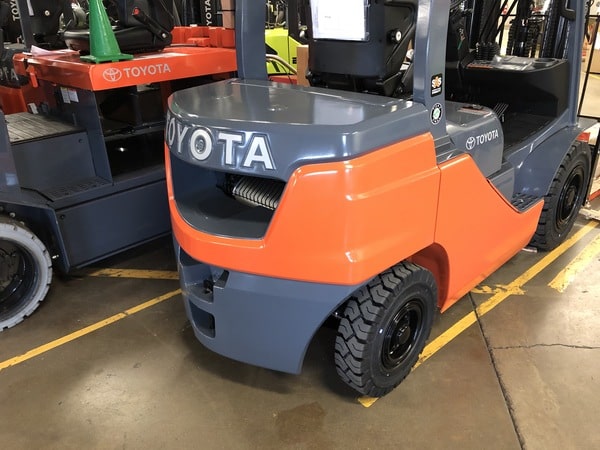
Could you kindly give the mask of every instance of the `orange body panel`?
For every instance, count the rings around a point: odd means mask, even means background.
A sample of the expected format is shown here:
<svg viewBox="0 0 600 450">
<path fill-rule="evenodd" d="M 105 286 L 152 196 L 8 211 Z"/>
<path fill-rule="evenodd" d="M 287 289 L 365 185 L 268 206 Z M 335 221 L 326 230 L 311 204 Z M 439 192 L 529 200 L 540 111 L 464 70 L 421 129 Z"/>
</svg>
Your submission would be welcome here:
<svg viewBox="0 0 600 450">
<path fill-rule="evenodd" d="M 100 64 L 87 63 L 80 60 L 79 53 L 71 50 L 59 50 L 48 55 L 36 56 L 26 53 L 15 55 L 14 59 L 15 71 L 20 75 L 28 76 L 35 86 L 36 79 L 42 79 L 59 85 L 96 91 L 128 86 L 154 83 L 197 76 L 234 72 L 237 66 L 235 52 L 233 48 L 211 47 L 167 47 L 161 52 L 138 55 L 132 60 Z"/>
<path fill-rule="evenodd" d="M 30 83 L 17 88 L 13 87 L 0 86 L 0 107 L 5 114 L 10 114 L 22 112 L 27 112 L 27 103 L 39 103 L 44 100 L 43 92 L 39 89 L 32 87 Z"/>
<path fill-rule="evenodd" d="M 307 165 L 297 169 L 291 177 L 265 237 L 259 240 L 246 240 L 209 235 L 192 228 L 178 213 L 172 190 L 168 148 L 167 153 L 167 176 L 173 231 L 178 242 L 189 255 L 199 261 L 228 269 L 259 275 L 323 283 L 353 285 L 361 283 L 400 261 L 408 259 L 431 270 L 436 278 L 439 290 L 438 304 L 443 311 L 514 255 L 529 242 L 536 228 L 543 205 L 542 200 L 524 212 L 518 212 L 482 174 L 470 155 L 464 154 L 437 166 L 431 136 L 427 134 L 367 154 L 350 161 Z"/>
<path fill-rule="evenodd" d="M 172 44 L 188 44 L 206 47 L 216 47 L 235 48 L 235 31 L 232 29 L 227 29 L 223 27 L 193 26 L 188 27 L 174 27 L 172 33 Z"/>
<path fill-rule="evenodd" d="M 441 165 L 441 178 L 437 225 L 435 233 L 435 245 L 415 255 L 412 260 L 429 268 L 434 272 L 440 288 L 439 307 L 445 310 L 524 247 L 530 240 L 536 229 L 543 205 L 542 200 L 525 212 L 518 212 L 481 173 L 470 156 L 463 155 Z"/>
<path fill-rule="evenodd" d="M 15 88 L 3 86 L 0 86 L 0 108 L 5 114 L 9 114 L 28 111 L 27 110 L 25 99 L 23 98 L 23 94 L 20 88 Z"/>
<path fill-rule="evenodd" d="M 199 261 L 233 270 L 260 275 L 305 281 L 349 285 L 361 283 L 394 264 L 430 244 L 433 240 L 440 173 L 436 164 L 433 138 L 428 134 L 404 141 L 345 162 L 336 162 L 307 165 L 299 168 L 292 174 L 264 239 L 254 240 L 236 239 L 206 234 L 191 227 L 178 213 L 172 190 L 168 148 L 166 166 L 173 231 L 178 242 L 188 254 Z"/>
</svg>

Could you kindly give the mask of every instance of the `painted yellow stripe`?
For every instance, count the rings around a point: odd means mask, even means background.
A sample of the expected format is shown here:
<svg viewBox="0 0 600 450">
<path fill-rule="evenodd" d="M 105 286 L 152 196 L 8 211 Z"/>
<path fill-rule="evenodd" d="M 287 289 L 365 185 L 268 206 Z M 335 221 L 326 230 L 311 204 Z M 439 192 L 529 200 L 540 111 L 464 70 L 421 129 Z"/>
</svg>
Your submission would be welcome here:
<svg viewBox="0 0 600 450">
<path fill-rule="evenodd" d="M 414 370 L 444 347 L 446 345 L 458 336 L 477 321 L 476 313 L 472 311 L 455 323 L 448 329 L 435 339 L 433 340 L 425 347 L 413 369 Z M 510 294 L 502 293 L 495 296 L 504 296 L 508 297 Z"/>
<path fill-rule="evenodd" d="M 361 396 L 363 397 L 358 398 L 358 402 L 363 406 L 366 408 L 368 408 L 374 404 L 378 399 L 377 397 Z"/>
<path fill-rule="evenodd" d="M 178 279 L 178 275 L 177 271 L 146 270 L 130 269 L 100 269 L 96 270 L 85 270 L 81 271 L 87 276 L 100 277 L 130 278 L 139 279 Z"/>
<path fill-rule="evenodd" d="M 600 252 L 600 234 L 578 254 L 548 285 L 550 287 L 562 293 L 564 291 L 583 269 L 587 267 L 593 259 L 597 257 Z"/>
<path fill-rule="evenodd" d="M 181 293 L 180 288 L 160 296 L 156 297 L 141 304 L 131 308 L 88 326 L 72 333 L 30 350 L 25 353 L 7 360 L 0 362 L 0 371 L 12 366 L 14 366 L 42 354 L 109 325 L 146 309 L 171 298 Z"/>
<path fill-rule="evenodd" d="M 596 227 L 599 224 L 589 222 L 560 245 L 506 286 L 506 290 L 501 291 L 495 294 L 490 298 L 479 305 L 476 309 L 477 314 L 473 311 L 469 313 L 429 343 L 424 349 L 413 369 L 414 370 L 435 354 L 477 321 L 477 316 L 483 316 L 492 310 L 508 297 L 512 296 L 515 292 L 522 293 L 522 286 L 531 280 L 560 256 Z M 364 407 L 369 407 L 374 404 L 377 398 L 364 396 L 357 399 Z"/>
<path fill-rule="evenodd" d="M 497 294 L 509 291 L 514 295 L 522 295 L 525 293 L 519 286 L 497 285 L 493 286 L 479 285 L 471 290 L 472 293 L 481 294 Z"/>
</svg>

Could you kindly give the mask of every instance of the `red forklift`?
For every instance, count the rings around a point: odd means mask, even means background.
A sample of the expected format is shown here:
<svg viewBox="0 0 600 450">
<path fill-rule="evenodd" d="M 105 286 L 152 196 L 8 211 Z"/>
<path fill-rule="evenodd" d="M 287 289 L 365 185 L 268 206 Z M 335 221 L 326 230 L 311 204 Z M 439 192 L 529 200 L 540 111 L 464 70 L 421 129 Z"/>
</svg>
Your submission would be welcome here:
<svg viewBox="0 0 600 450">
<path fill-rule="evenodd" d="M 581 136 L 588 125 L 576 117 L 585 11 L 584 0 L 551 0 L 542 17 L 533 17 L 533 1 L 359 0 L 346 1 L 312 0 L 308 1 L 309 88 L 266 81 L 262 32 L 264 13 L 247 0 L 236 2 L 238 64 L 238 78 L 176 92 L 169 99 L 165 149 L 169 203 L 185 309 L 197 338 L 208 348 L 236 360 L 284 372 L 299 373 L 309 342 L 328 317 L 340 318 L 333 356 L 340 379 L 360 393 L 376 397 L 387 394 L 407 376 L 426 344 L 436 309 L 444 311 L 527 245 L 546 251 L 560 244 L 569 233 L 586 196 L 596 152 Z M 501 35 L 508 27 L 509 51 L 500 53 Z"/>
<path fill-rule="evenodd" d="M 59 29 L 59 12 L 66 18 L 69 11 L 55 11 L 51 8 L 62 3 L 19 0 L 25 42 L 19 51 L 4 45 L 6 69 L 14 75 L 15 85 L 5 87 L 18 90 L 27 108 L 14 111 L 0 111 L 0 331 L 15 325 L 31 314 L 45 297 L 51 284 L 53 270 L 65 273 L 170 233 L 163 150 L 166 100 L 175 90 L 233 76 L 236 69 L 234 30 L 221 27 L 175 27 L 176 10 L 165 9 L 168 3 L 145 0 L 120 0 L 114 13 L 118 20 L 111 22 L 100 1 L 91 1 L 89 28 Z"/>
</svg>

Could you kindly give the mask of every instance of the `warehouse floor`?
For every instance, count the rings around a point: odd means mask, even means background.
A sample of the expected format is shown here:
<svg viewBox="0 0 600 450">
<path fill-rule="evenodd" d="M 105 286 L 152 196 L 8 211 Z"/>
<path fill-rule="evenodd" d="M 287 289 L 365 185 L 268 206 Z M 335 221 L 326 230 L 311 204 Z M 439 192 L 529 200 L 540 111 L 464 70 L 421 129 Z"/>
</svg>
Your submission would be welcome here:
<svg viewBox="0 0 600 450">
<path fill-rule="evenodd" d="M 600 413 L 600 337 L 598 291 L 600 284 L 600 223 L 580 218 L 568 241 L 552 253 L 521 252 L 451 309 L 437 316 L 427 358 L 394 392 L 378 400 L 360 398 L 337 379 L 331 356 L 334 331 L 325 327 L 315 338 L 300 376 L 287 375 L 238 363 L 211 353 L 194 339 L 179 294 L 170 239 L 163 239 L 97 265 L 66 279 L 56 279 L 43 306 L 25 322 L 0 334 L 0 434 L 3 449 L 25 449 L 272 448 L 323 449 L 327 448 L 588 449 L 600 448 L 600 433 L 596 423 Z"/>
<path fill-rule="evenodd" d="M 0 446 L 4 449 L 271 449 L 390 448 L 413 449 L 600 449 L 597 419 L 600 415 L 600 290 L 600 223 L 580 216 L 568 240 L 552 253 L 521 252 L 445 313 L 437 315 L 431 340 L 418 367 L 397 389 L 382 399 L 361 398 L 338 380 L 332 360 L 334 329 L 323 327 L 312 342 L 301 376 L 292 376 L 246 365 L 215 355 L 197 342 L 184 314 L 170 238 L 165 238 L 80 271 L 67 278 L 56 277 L 46 301 L 34 315 L 16 327 L 0 333 Z M 591 207 L 600 211 L 600 198 Z"/>
</svg>

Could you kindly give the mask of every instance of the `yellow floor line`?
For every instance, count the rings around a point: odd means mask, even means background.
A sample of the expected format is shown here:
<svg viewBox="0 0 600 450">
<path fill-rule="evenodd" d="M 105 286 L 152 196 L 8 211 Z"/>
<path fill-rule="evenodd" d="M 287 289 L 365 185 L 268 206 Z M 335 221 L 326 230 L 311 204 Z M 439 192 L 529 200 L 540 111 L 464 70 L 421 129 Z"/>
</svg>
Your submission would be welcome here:
<svg viewBox="0 0 600 450">
<path fill-rule="evenodd" d="M 589 222 L 554 250 L 550 252 L 539 261 L 506 286 L 506 289 L 497 293 L 479 305 L 476 310 L 478 315 L 473 311 L 469 313 L 432 341 L 425 347 L 419 359 L 413 368 L 414 370 L 435 354 L 477 321 L 477 316 L 482 316 L 488 313 L 506 299 L 516 293 L 522 293 L 522 287 L 547 267 L 588 233 L 599 225 L 594 222 Z M 373 405 L 377 399 L 372 397 L 364 396 L 358 399 L 358 402 L 365 407 L 369 407 Z"/>
<path fill-rule="evenodd" d="M 583 269 L 587 267 L 593 259 L 597 257 L 600 252 L 600 234 L 589 244 L 562 270 L 556 276 L 548 285 L 550 287 L 562 293 L 564 291 Z"/>
<path fill-rule="evenodd" d="M 363 406 L 366 408 L 368 408 L 374 404 L 378 399 L 379 398 L 373 397 L 363 396 L 359 398 L 358 397 L 358 402 Z"/>
<path fill-rule="evenodd" d="M 160 296 L 156 297 L 141 304 L 133 307 L 74 332 L 50 342 L 30 350 L 25 353 L 7 360 L 0 362 L 0 371 L 12 366 L 14 366 L 72 341 L 139 312 L 173 297 L 181 293 L 180 288 Z"/>
<path fill-rule="evenodd" d="M 101 277 L 129 278 L 140 279 L 178 279 L 178 271 L 154 270 L 122 269 L 91 269 L 82 271 L 86 276 Z"/>
<path fill-rule="evenodd" d="M 497 294 L 509 291 L 514 295 L 523 295 L 525 292 L 517 286 L 501 285 L 488 286 L 486 285 L 479 285 L 471 290 L 472 293 L 481 294 Z"/>
<path fill-rule="evenodd" d="M 486 314 L 507 298 L 513 295 L 522 293 L 522 286 L 533 278 L 593 229 L 597 227 L 598 223 L 588 223 L 576 233 L 509 284 L 498 289 L 492 297 L 478 306 L 477 313 L 481 316 Z M 119 313 L 67 335 L 28 351 L 23 354 L 4 361 L 0 363 L 0 371 L 33 358 L 104 327 L 180 294 L 181 290 L 177 289 Z M 413 370 L 419 366 L 476 322 L 476 316 L 474 312 L 470 312 L 426 346 Z M 88 273 L 89 276 L 104 276 L 138 278 L 177 279 L 177 272 L 169 271 L 157 271 L 122 269 L 100 269 Z M 379 398 L 364 396 L 357 399 L 364 407 L 371 407 Z M 593 242 L 600 241 L 598 237 Z"/>
</svg>

